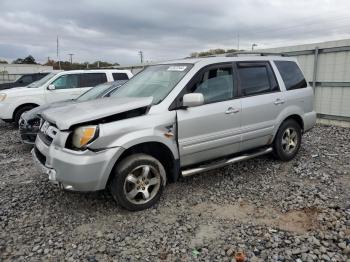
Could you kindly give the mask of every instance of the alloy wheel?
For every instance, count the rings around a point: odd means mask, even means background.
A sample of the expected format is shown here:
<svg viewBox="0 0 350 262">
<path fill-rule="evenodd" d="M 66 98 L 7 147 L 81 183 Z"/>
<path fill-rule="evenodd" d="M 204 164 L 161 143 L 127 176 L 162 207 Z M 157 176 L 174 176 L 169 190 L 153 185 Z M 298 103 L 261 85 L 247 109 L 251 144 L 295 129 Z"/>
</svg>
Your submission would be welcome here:
<svg viewBox="0 0 350 262">
<path fill-rule="evenodd" d="M 140 165 L 133 169 L 126 177 L 124 184 L 124 193 L 128 201 L 134 204 L 144 204 L 148 202 L 154 198 L 157 194 L 160 188 L 161 184 L 161 176 L 158 170 L 152 166 L 148 165 Z"/>
<path fill-rule="evenodd" d="M 282 150 L 288 154 L 292 154 L 296 149 L 298 145 L 298 137 L 297 132 L 294 128 L 288 127 L 284 132 L 282 136 Z"/>
</svg>

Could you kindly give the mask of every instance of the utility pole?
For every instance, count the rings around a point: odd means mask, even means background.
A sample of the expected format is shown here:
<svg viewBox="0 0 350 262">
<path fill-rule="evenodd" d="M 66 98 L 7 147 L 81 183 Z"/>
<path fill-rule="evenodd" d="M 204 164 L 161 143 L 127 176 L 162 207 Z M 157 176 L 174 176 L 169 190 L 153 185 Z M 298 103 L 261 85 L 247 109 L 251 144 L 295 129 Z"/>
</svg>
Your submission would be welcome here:
<svg viewBox="0 0 350 262">
<path fill-rule="evenodd" d="M 51 62 L 50 61 L 50 57 L 48 55 L 47 59 L 47 63 Z"/>
<path fill-rule="evenodd" d="M 239 51 L 240 43 L 240 35 L 238 31 L 237 36 L 237 51 Z"/>
<path fill-rule="evenodd" d="M 258 45 L 254 43 L 252 45 L 252 51 L 255 49 L 253 48 L 258 46 Z"/>
<path fill-rule="evenodd" d="M 56 44 L 57 46 L 57 58 L 59 66 L 60 71 L 61 69 L 60 59 L 59 50 L 59 39 L 57 34 L 57 40 Z"/>
<path fill-rule="evenodd" d="M 143 63 L 143 52 L 141 51 L 139 51 L 140 59 L 142 65 Z"/>
<path fill-rule="evenodd" d="M 70 57 L 70 63 L 72 66 L 72 58 L 74 54 L 72 53 L 67 55 L 71 56 Z"/>
</svg>

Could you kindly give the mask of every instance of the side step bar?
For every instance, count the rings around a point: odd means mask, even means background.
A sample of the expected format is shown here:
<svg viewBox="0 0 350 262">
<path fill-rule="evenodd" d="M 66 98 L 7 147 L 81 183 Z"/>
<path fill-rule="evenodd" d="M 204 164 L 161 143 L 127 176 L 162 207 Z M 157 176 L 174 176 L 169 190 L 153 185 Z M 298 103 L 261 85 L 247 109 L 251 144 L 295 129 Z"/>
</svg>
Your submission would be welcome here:
<svg viewBox="0 0 350 262">
<path fill-rule="evenodd" d="M 234 158 L 226 159 L 220 162 L 211 163 L 200 166 L 195 168 L 184 170 L 182 172 L 182 176 L 186 177 L 189 176 L 203 172 L 219 168 L 228 165 L 246 160 L 262 155 L 267 154 L 273 151 L 273 150 L 270 146 L 270 148 L 261 149 L 257 151 L 250 153 L 251 154 L 246 154 L 235 157 Z"/>
</svg>

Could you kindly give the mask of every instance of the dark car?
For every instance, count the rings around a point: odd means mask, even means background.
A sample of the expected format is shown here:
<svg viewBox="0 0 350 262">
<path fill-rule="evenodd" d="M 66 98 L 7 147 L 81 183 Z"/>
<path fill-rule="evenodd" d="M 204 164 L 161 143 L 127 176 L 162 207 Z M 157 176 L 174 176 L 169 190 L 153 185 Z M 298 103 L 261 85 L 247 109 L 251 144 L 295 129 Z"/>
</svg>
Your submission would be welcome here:
<svg viewBox="0 0 350 262">
<path fill-rule="evenodd" d="M 84 93 L 76 99 L 62 101 L 54 103 L 42 105 L 22 114 L 21 118 L 19 122 L 19 130 L 21 137 L 23 143 L 30 144 L 34 144 L 40 125 L 40 119 L 38 115 L 43 111 L 49 108 L 58 107 L 64 106 L 71 103 L 76 103 L 91 100 L 108 96 L 119 87 L 124 84 L 128 80 L 116 80 L 118 81 L 104 83 L 96 86 Z"/>
<path fill-rule="evenodd" d="M 41 73 L 25 74 L 23 75 L 14 82 L 0 84 L 0 90 L 13 88 L 15 87 L 19 87 L 26 86 L 32 83 L 41 79 L 45 76 L 49 74 L 48 72 L 46 73 Z"/>
</svg>

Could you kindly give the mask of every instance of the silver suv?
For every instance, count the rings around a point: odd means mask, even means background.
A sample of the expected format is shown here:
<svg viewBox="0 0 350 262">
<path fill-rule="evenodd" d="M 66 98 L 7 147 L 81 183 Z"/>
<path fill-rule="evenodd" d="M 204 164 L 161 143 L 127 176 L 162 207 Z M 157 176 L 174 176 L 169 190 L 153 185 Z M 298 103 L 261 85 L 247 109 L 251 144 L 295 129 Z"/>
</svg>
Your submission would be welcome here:
<svg viewBox="0 0 350 262">
<path fill-rule="evenodd" d="M 141 210 L 150 207 L 158 201 L 167 182 L 177 181 L 180 176 L 188 176 L 254 157 L 272 152 L 279 160 L 288 161 L 295 157 L 301 145 L 302 133 L 314 127 L 316 120 L 316 114 L 313 110 L 313 90 L 307 83 L 295 59 L 275 56 L 248 56 L 244 57 L 217 57 L 180 60 L 149 66 L 113 93 L 110 98 L 72 104 L 64 107 L 49 109 L 42 113 L 42 124 L 32 153 L 36 164 L 48 175 L 49 180 L 66 190 L 85 191 L 94 191 L 109 188 L 115 200 L 123 207 L 130 210 Z"/>
</svg>

